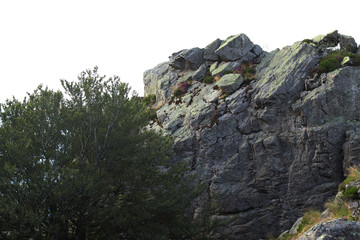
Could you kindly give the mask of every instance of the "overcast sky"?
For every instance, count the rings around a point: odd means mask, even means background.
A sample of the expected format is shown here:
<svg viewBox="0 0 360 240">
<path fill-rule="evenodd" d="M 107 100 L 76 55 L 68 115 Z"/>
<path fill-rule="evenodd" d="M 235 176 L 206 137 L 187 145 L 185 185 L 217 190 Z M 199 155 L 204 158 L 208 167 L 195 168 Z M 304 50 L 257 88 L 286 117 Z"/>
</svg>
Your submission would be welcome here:
<svg viewBox="0 0 360 240">
<path fill-rule="evenodd" d="M 18 98 L 23 98 L 27 92 L 31 92 L 40 84 L 46 85 L 53 89 L 61 89 L 60 79 L 75 80 L 81 71 L 98 65 L 100 73 L 108 76 L 117 75 L 141 95 L 143 94 L 143 72 L 167 60 L 172 53 L 186 48 L 203 47 L 217 38 L 225 39 L 232 34 L 244 33 L 255 43 L 269 51 L 292 44 L 296 41 L 337 30 L 342 34 L 351 35 L 360 43 L 359 19 L 358 14 L 360 1 L 356 0 L 341 1 L 325 0 L 280 1 L 260 0 L 183 0 L 179 1 L 167 0 L 35 0 L 0 0 L 0 82 L 0 103 L 14 95 Z"/>
</svg>

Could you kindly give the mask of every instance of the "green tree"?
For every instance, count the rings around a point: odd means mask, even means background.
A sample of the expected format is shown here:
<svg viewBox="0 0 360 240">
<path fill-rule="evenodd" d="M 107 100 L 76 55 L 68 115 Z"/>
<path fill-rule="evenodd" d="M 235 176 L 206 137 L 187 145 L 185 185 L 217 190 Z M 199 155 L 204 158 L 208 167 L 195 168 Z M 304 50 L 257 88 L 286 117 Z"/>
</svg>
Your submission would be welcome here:
<svg viewBox="0 0 360 240">
<path fill-rule="evenodd" d="M 81 72 L 76 82 L 62 81 L 64 92 L 50 90 L 41 86 L 22 101 L 15 99 L 6 101 L 1 107 L 0 148 L 0 239 L 176 239 L 191 238 L 198 229 L 185 213 L 191 204 L 191 200 L 199 193 L 193 186 L 191 176 L 187 176 L 187 169 L 185 164 L 171 162 L 171 139 L 145 129 L 149 114 L 145 105 L 135 96 L 129 97 L 130 88 L 117 77 L 107 79 L 97 73 L 97 68 Z"/>
</svg>

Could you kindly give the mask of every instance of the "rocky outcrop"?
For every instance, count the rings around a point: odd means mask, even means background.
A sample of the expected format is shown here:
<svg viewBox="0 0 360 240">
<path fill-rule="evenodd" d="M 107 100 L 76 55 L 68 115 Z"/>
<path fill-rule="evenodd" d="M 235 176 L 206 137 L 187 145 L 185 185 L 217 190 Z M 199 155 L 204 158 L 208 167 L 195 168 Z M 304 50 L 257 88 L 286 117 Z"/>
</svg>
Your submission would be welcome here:
<svg viewBox="0 0 360 240">
<path fill-rule="evenodd" d="M 310 229 L 297 240 L 315 240 L 319 239 L 324 240 L 332 240 L 341 239 L 352 240 L 356 240 L 360 239 L 360 222 L 351 221 L 344 219 L 340 218 L 340 219 L 333 220 L 326 222 L 320 223 L 316 225 Z"/>
<path fill-rule="evenodd" d="M 233 36 L 224 41 L 217 40 L 206 47 L 204 59 L 191 66 L 206 67 L 206 76 L 221 77 L 227 71 L 242 75 L 243 81 L 237 81 L 233 88 L 225 94 L 221 91 L 220 83 L 205 84 L 199 79 L 191 81 L 195 68 L 182 68 L 178 70 L 171 67 L 175 59 L 179 59 L 179 53 L 173 55 L 172 60 L 162 64 L 144 73 L 145 94 L 156 94 L 157 102 L 163 105 L 157 112 L 157 120 L 151 123 L 150 127 L 174 136 L 175 142 L 173 148 L 176 154 L 174 160 L 188 161 L 198 180 L 208 185 L 207 191 L 195 205 L 195 212 L 201 211 L 205 199 L 217 203 L 218 208 L 213 218 L 234 220 L 225 227 L 221 227 L 211 234 L 220 239 L 261 239 L 269 235 L 276 236 L 290 227 L 302 214 L 305 208 L 322 206 L 325 201 L 337 193 L 337 186 L 343 179 L 344 152 L 350 163 L 357 161 L 356 150 L 342 150 L 359 143 L 356 135 L 360 126 L 360 67 L 344 67 L 318 77 L 310 87 L 305 87 L 311 78 L 310 71 L 318 65 L 320 57 L 327 53 L 326 48 L 335 46 L 340 43 L 342 34 L 335 32 L 318 39 L 318 43 L 309 44 L 301 42 L 267 53 L 263 51 L 244 34 Z M 173 85 L 186 80 L 189 84 L 188 91 L 180 96 L 173 96 Z M 247 66 L 252 66 L 255 70 L 256 79 L 246 77 Z"/>
<path fill-rule="evenodd" d="M 319 47 L 323 49 L 331 47 L 336 47 L 340 42 L 341 36 L 338 32 L 337 30 L 334 31 L 326 35 L 319 35 L 312 39 L 314 43 L 316 43 Z"/>
</svg>

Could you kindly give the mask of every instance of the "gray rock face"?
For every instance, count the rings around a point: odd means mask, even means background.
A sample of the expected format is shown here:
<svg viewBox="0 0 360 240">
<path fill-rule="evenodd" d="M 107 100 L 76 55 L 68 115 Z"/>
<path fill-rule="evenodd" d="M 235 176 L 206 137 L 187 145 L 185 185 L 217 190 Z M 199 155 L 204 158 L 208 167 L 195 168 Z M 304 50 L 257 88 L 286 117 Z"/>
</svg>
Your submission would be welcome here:
<svg viewBox="0 0 360 240">
<path fill-rule="evenodd" d="M 351 221 L 342 218 L 334 220 L 323 223 L 319 223 L 310 229 L 298 239 L 301 240 L 319 240 L 317 239 L 326 240 L 336 240 L 341 239 L 352 240 L 356 240 L 360 239 L 360 222 Z"/>
<path fill-rule="evenodd" d="M 310 69 L 316 65 L 318 61 L 318 54 L 315 48 L 310 45 L 304 44 L 300 42 L 296 42 L 293 46 L 284 48 L 282 51 L 278 50 L 274 51 L 257 66 L 257 74 L 260 79 L 255 84 L 256 91 L 253 97 L 253 105 L 255 108 L 259 108 L 264 105 L 274 103 L 285 100 L 294 96 L 294 94 L 298 93 L 304 89 L 304 82 Z M 269 69 L 273 69 L 270 72 Z"/>
<path fill-rule="evenodd" d="M 170 101 L 169 92 L 179 75 L 179 71 L 166 68 L 166 63 L 146 72 L 144 78 L 146 93 L 154 92 L 162 96 L 167 96 L 164 106 L 157 111 L 158 123 L 152 126 L 156 129 L 162 129 L 165 134 L 171 134 L 175 140 L 173 148 L 176 154 L 174 161 L 186 160 L 190 162 L 192 171 L 196 172 L 197 180 L 210 186 L 201 198 L 217 202 L 219 208 L 212 218 L 227 219 L 235 217 L 231 223 L 214 231 L 213 236 L 218 239 L 263 239 L 270 235 L 277 236 L 282 232 L 290 228 L 297 219 L 302 216 L 304 209 L 321 206 L 331 197 L 337 193 L 338 184 L 343 180 L 343 162 L 350 164 L 359 161 L 360 137 L 360 67 L 345 67 L 320 76 L 318 84 L 305 90 L 305 85 L 309 77 L 309 71 L 318 64 L 321 48 L 304 43 L 299 42 L 280 50 L 276 50 L 266 55 L 256 67 L 256 80 L 246 81 L 226 98 L 222 98 L 218 90 L 213 89 L 215 84 L 207 85 L 195 80 L 184 96 L 177 101 Z M 250 52 L 255 46 L 250 47 L 246 44 L 238 44 L 241 54 Z M 231 37 L 221 46 L 233 48 L 232 41 L 237 37 Z M 204 206 L 203 199 L 194 204 L 197 212 Z M 240 60 L 228 62 L 238 65 Z"/>
<path fill-rule="evenodd" d="M 222 43 L 220 47 L 215 51 L 215 54 L 219 56 L 220 60 L 225 61 L 233 61 L 238 60 L 246 56 L 250 51 L 250 50 L 254 48 L 254 45 L 248 37 L 244 34 L 240 34 L 238 35 L 232 36 Z M 246 60 L 250 60 L 252 59 L 248 59 Z"/>
<path fill-rule="evenodd" d="M 176 69 L 185 70 L 196 70 L 204 61 L 204 50 L 199 48 L 194 48 L 192 49 L 184 50 L 179 53 L 177 53 L 173 54 L 170 58 L 171 62 L 168 64 L 172 67 Z"/>
<path fill-rule="evenodd" d="M 341 35 L 340 40 L 340 45 L 341 49 L 342 49 L 349 52 L 356 53 L 357 49 L 357 42 L 356 44 L 355 39 L 349 36 Z"/>
<path fill-rule="evenodd" d="M 144 86 L 144 93 L 146 97 L 150 94 L 155 94 L 156 96 L 157 102 L 165 102 L 168 97 L 170 96 L 171 92 L 170 86 L 174 85 L 178 77 L 178 73 L 169 69 L 169 62 L 165 62 L 158 65 L 153 69 L 145 71 L 143 76 L 145 88 Z"/>
<path fill-rule="evenodd" d="M 219 59 L 219 57 L 215 54 L 215 50 L 219 48 L 223 41 L 219 39 L 217 39 L 211 43 L 205 48 L 204 57 L 205 60 L 218 61 Z"/>
<path fill-rule="evenodd" d="M 201 80 L 205 77 L 206 71 L 206 67 L 204 63 L 203 65 L 202 65 L 193 73 L 192 78 L 194 80 L 200 81 Z"/>
<path fill-rule="evenodd" d="M 355 129 L 357 130 L 350 130 L 346 132 L 346 140 L 343 146 L 344 154 L 343 169 L 345 170 L 352 166 L 356 166 L 360 167 L 360 129 Z M 356 122 L 353 123 L 356 124 Z"/>
</svg>

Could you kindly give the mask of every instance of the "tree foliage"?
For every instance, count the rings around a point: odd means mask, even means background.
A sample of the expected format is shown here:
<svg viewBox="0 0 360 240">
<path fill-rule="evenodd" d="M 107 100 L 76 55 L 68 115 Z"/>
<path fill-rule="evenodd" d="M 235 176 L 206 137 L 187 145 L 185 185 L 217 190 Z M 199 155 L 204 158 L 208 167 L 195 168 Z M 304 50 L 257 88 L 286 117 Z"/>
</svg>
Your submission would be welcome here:
<svg viewBox="0 0 360 240">
<path fill-rule="evenodd" d="M 144 104 L 136 96 L 129 98 L 130 88 L 117 77 L 107 79 L 97 73 L 97 68 L 81 72 L 76 82 L 62 81 L 64 93 L 39 86 L 36 90 L 22 101 L 16 99 L 8 100 L 1 107 L 0 148 L 0 239 L 176 239 L 190 238 L 196 230 L 192 222 L 184 213 L 190 205 L 190 201 L 198 193 L 191 184 L 192 177 L 186 176 L 186 165 L 170 163 L 172 140 L 151 131 L 144 130 L 148 120 L 148 113 Z"/>
</svg>

